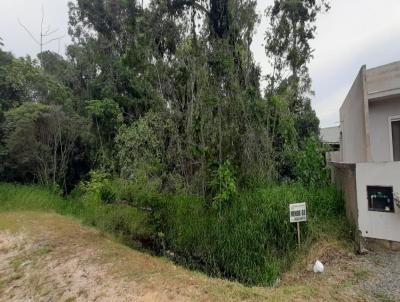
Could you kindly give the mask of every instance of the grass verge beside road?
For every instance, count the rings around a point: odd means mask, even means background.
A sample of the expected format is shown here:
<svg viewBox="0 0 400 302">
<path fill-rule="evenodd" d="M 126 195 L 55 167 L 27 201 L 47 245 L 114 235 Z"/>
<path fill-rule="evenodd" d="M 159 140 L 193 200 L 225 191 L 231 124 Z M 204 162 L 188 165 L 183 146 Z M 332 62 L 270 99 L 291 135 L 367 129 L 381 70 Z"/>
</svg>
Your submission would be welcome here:
<svg viewBox="0 0 400 302">
<path fill-rule="evenodd" d="M 277 186 L 271 185 L 241 193 L 229 204 L 216 208 L 206 206 L 203 200 L 193 196 L 181 194 L 171 195 L 135 193 L 134 189 L 121 188 L 121 184 L 111 186 L 117 200 L 124 201 L 123 204 L 104 203 L 94 191 L 77 196 L 64 198 L 41 187 L 1 184 L 0 189 L 0 212 L 27 210 L 48 211 L 77 218 L 81 221 L 117 238 L 127 245 L 152 252 L 158 255 L 167 255 L 177 263 L 192 269 L 202 271 L 213 277 L 220 277 L 241 282 L 248 285 L 272 285 L 282 278 L 282 274 L 286 271 L 305 254 L 315 241 L 331 238 L 338 240 L 348 240 L 351 236 L 351 230 L 344 217 L 342 200 L 339 194 L 332 188 L 306 188 L 297 184 Z M 307 202 L 308 212 L 308 221 L 302 225 L 302 248 L 298 249 L 295 225 L 289 223 L 288 205 L 294 202 Z"/>
</svg>

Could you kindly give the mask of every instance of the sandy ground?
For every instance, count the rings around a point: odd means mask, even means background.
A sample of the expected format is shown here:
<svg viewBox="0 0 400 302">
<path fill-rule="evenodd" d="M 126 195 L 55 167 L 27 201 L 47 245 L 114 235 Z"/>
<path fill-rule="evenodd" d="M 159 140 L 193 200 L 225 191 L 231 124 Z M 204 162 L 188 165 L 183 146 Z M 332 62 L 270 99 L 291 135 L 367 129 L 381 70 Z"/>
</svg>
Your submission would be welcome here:
<svg viewBox="0 0 400 302">
<path fill-rule="evenodd" d="M 128 248 L 116 242 L 111 238 L 91 228 L 83 226 L 76 220 L 52 214 L 25 212 L 27 213 L 0 213 L 0 301 L 170 301 L 400 301 L 400 254 L 376 253 L 365 256 L 356 256 L 347 248 L 336 242 L 322 242 L 314 246 L 307 257 L 284 276 L 278 288 L 249 288 L 234 282 L 210 278 L 200 273 L 189 271 L 175 265 L 166 259 L 154 257 Z M 316 258 L 321 259 L 326 265 L 326 273 L 319 275 L 312 273 L 312 263 Z M 393 265 L 393 259 L 397 264 Z"/>
</svg>

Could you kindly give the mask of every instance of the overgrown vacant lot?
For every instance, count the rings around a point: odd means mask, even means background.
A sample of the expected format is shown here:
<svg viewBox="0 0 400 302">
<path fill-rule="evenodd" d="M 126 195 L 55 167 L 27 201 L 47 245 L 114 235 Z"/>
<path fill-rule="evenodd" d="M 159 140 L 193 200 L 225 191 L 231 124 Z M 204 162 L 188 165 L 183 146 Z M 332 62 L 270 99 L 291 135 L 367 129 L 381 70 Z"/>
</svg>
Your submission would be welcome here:
<svg viewBox="0 0 400 302">
<path fill-rule="evenodd" d="M 108 236 L 94 229 L 81 225 L 77 220 L 49 213 L 31 212 L 8 212 L 0 214 L 0 301 L 311 301 L 324 301 L 328 300 L 343 301 L 396 301 L 396 291 L 390 294 L 379 290 L 381 282 L 387 281 L 396 289 L 396 272 L 392 266 L 391 276 L 381 272 L 386 269 L 390 271 L 385 262 L 385 254 L 356 257 L 346 244 L 336 241 L 324 241 L 314 245 L 309 254 L 289 272 L 285 274 L 282 282 L 277 288 L 245 287 L 237 283 L 210 278 L 200 273 L 192 272 L 175 265 L 166 259 L 154 257 L 131 249 L 116 242 Z M 326 274 L 314 275 L 311 271 L 311 263 L 317 257 L 326 263 Z M 388 256 L 400 258 L 396 254 Z"/>
</svg>

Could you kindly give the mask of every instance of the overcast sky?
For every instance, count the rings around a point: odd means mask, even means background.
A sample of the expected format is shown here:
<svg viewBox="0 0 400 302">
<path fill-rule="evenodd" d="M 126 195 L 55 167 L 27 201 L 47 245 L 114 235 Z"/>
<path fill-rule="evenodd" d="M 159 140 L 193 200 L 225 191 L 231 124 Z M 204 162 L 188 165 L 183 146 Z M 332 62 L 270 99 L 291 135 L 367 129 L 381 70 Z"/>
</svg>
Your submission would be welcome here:
<svg viewBox="0 0 400 302">
<path fill-rule="evenodd" d="M 320 16 L 317 24 L 318 30 L 316 39 L 312 43 L 315 50 L 314 59 L 310 66 L 311 76 L 315 93 L 312 104 L 317 113 L 323 127 L 338 125 L 339 121 L 338 111 L 358 71 L 362 65 L 366 64 L 368 68 L 395 61 L 400 60 L 400 0 L 331 0 L 332 9 L 326 14 Z M 47 49 L 63 53 L 65 46 L 70 41 L 67 34 L 68 10 L 67 6 L 68 0 L 0 0 L 0 35 L 3 39 L 6 50 L 11 50 L 16 56 L 34 55 L 39 52 L 39 48 L 18 23 L 17 18 L 37 36 L 40 31 L 41 7 L 42 3 L 45 10 L 46 29 L 49 24 L 52 29 L 60 29 L 53 37 L 65 36 L 59 43 L 55 42 L 47 46 Z M 256 61 L 261 65 L 264 74 L 268 71 L 268 67 L 263 44 L 266 21 L 264 17 L 257 31 L 253 44 L 253 49 Z M 267 6 L 271 4 L 274 0 L 258 0 L 258 12 L 262 14 Z"/>
</svg>

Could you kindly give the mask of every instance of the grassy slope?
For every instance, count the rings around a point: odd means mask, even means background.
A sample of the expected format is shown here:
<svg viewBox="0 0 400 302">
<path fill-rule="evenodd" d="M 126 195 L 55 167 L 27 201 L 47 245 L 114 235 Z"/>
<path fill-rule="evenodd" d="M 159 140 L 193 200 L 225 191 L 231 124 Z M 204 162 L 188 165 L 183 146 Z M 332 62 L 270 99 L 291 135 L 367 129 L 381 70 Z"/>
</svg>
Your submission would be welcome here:
<svg viewBox="0 0 400 302">
<path fill-rule="evenodd" d="M 96 299 L 106 301 L 112 296 L 114 300 L 159 301 L 323 301 L 329 300 L 344 301 L 369 301 L 358 287 L 358 283 L 366 276 L 363 272 L 350 269 L 350 263 L 355 268 L 357 259 L 339 242 L 323 242 L 316 245 L 309 256 L 286 275 L 281 286 L 277 288 L 249 288 L 234 282 L 210 278 L 200 273 L 188 271 L 162 258 L 152 257 L 117 243 L 108 236 L 92 228 L 82 226 L 78 220 L 49 213 L 33 212 L 10 212 L 0 213 L 0 259 L 2 264 L 0 268 L 0 296 L 7 301 L 18 301 L 29 296 L 36 300 L 82 301 Z M 322 275 L 315 275 L 309 271 L 309 264 L 317 257 L 327 262 L 327 272 Z M 7 249 L 6 238 L 10 238 L 10 233 L 15 238 L 24 238 L 18 248 L 11 246 Z M 81 270 L 85 273 L 78 275 L 73 272 Z"/>
</svg>

